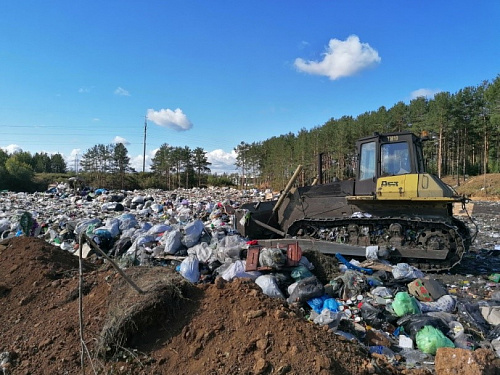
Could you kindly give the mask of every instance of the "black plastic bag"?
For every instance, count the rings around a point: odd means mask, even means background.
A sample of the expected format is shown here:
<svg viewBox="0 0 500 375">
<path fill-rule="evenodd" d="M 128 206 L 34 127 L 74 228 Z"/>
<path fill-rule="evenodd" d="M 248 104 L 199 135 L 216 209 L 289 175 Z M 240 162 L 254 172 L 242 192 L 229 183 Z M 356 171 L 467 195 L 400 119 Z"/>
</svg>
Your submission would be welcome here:
<svg viewBox="0 0 500 375">
<path fill-rule="evenodd" d="M 450 329 L 447 323 L 441 318 L 424 315 L 407 315 L 398 320 L 397 323 L 398 325 L 403 327 L 405 332 L 410 335 L 410 336 L 415 343 L 416 335 L 424 326 L 431 326 L 435 328 L 440 330 L 443 334 L 448 335 Z"/>
<path fill-rule="evenodd" d="M 380 329 L 386 320 L 385 313 L 384 315 L 383 309 L 379 309 L 366 302 L 364 302 L 361 307 L 360 311 L 363 319 L 366 323 L 375 328 Z"/>
<path fill-rule="evenodd" d="M 316 276 L 312 276 L 298 281 L 297 285 L 287 300 L 288 303 L 305 302 L 310 299 L 324 295 L 324 287 L 322 283 L 318 280 Z"/>
<path fill-rule="evenodd" d="M 489 323 L 484 319 L 479 309 L 479 305 L 476 303 L 473 304 L 462 301 L 457 302 L 458 316 L 458 320 L 464 327 L 464 328 L 482 339 L 486 338 L 486 334 L 490 329 Z"/>
</svg>

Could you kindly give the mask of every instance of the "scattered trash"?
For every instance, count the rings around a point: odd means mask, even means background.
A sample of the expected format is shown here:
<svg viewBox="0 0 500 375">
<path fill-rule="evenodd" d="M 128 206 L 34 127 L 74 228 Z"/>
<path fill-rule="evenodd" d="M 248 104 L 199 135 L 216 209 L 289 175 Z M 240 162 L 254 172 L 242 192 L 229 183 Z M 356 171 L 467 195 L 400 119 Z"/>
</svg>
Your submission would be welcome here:
<svg viewBox="0 0 500 375">
<path fill-rule="evenodd" d="M 237 190 L 179 190 L 174 194 L 161 191 L 114 193 L 100 188 L 85 196 L 70 195 L 60 186 L 57 198 L 48 199 L 44 194 L 25 195 L 13 197 L 8 192 L 0 202 L 4 208 L 0 221 L 0 238 L 19 236 L 38 236 L 68 252 L 78 255 L 81 236 L 89 236 L 104 253 L 125 259 L 128 265 L 174 265 L 181 276 L 192 283 L 212 282 L 217 276 L 229 282 L 237 278 L 249 279 L 259 286 L 263 294 L 303 309 L 309 320 L 351 340 L 357 340 L 368 348 L 371 353 L 381 355 L 391 362 L 402 361 L 413 367 L 432 362 L 439 348 L 458 348 L 473 350 L 488 343 L 496 355 L 500 357 L 500 329 L 493 329 L 500 324 L 500 291 L 495 289 L 500 282 L 500 273 L 490 273 L 483 287 L 492 289 L 488 302 L 457 297 L 460 291 L 467 291 L 471 281 L 467 280 L 449 287 L 415 267 L 405 263 L 393 265 L 381 262 L 377 268 L 373 266 L 387 249 L 381 249 L 377 246 L 367 246 L 366 257 L 370 264 L 347 259 L 340 254 L 334 254 L 339 263 L 339 275 L 324 285 L 314 273 L 319 269 L 305 257 L 305 250 L 296 245 L 269 247 L 260 246 L 256 240 L 251 243 L 236 232 L 233 213 L 240 199 Z M 82 257 L 88 258 L 95 251 L 85 243 L 81 247 Z M 36 211 L 22 208 L 29 199 L 38 206 Z M 369 217 L 369 213 L 357 212 L 354 217 Z M 64 211 L 60 208 L 62 199 L 68 203 Z M 500 250 L 500 245 L 495 245 L 495 250 Z"/>
</svg>

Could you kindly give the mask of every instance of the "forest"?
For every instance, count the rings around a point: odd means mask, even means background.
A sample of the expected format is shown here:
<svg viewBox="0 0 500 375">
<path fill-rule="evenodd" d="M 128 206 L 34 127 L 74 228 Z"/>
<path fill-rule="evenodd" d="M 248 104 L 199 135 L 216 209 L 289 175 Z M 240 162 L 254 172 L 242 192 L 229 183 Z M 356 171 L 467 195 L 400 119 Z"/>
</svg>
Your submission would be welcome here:
<svg viewBox="0 0 500 375">
<path fill-rule="evenodd" d="M 331 118 L 322 125 L 310 129 L 302 128 L 297 134 L 291 133 L 278 135 L 261 142 L 248 143 L 243 141 L 233 149 L 238 153 L 234 175 L 217 176 L 211 173 L 205 150 L 201 148 L 177 147 L 166 144 L 161 145 L 152 160 L 150 172 L 136 172 L 131 167 L 127 149 L 123 144 L 109 145 L 98 144 L 88 149 L 84 154 L 77 169 L 69 171 L 62 156 L 20 151 L 10 154 L 0 149 L 0 190 L 29 191 L 40 190 L 55 178 L 67 178 L 77 174 L 90 185 L 115 189 L 158 188 L 169 190 L 179 187 L 215 186 L 236 184 L 242 188 L 255 187 L 282 190 L 298 166 L 302 165 L 303 169 L 296 183 L 302 186 L 312 183 L 318 176 L 320 154 L 322 162 L 322 182 L 354 177 L 357 157 L 355 147 L 356 140 L 377 132 L 382 133 L 410 131 L 418 135 L 424 131 L 430 134 L 430 140 L 425 143 L 424 153 L 428 172 L 441 176 L 452 176 L 458 185 L 468 176 L 500 172 L 500 75 L 491 81 L 484 81 L 477 85 L 463 88 L 456 93 L 442 92 L 435 94 L 433 98 L 417 97 L 407 104 L 401 101 L 389 108 L 382 106 L 378 110 L 366 112 L 355 117 L 345 116 L 337 119 Z"/>
<path fill-rule="evenodd" d="M 364 113 L 356 117 L 344 116 L 338 119 L 330 119 L 324 124 L 308 130 L 304 127 L 296 134 L 290 133 L 273 137 L 262 142 L 252 143 L 241 142 L 235 149 L 238 154 L 237 164 L 242 175 L 248 177 L 248 183 L 279 189 L 283 189 L 299 164 L 304 166 L 298 182 L 301 185 L 311 184 L 318 175 L 318 156 L 322 154 L 323 181 L 328 182 L 335 178 L 346 179 L 354 176 L 356 157 L 355 143 L 357 139 L 371 135 L 375 132 L 384 133 L 409 131 L 419 135 L 424 131 L 430 133 L 430 141 L 426 142 L 424 151 L 428 171 L 439 176 L 455 176 L 457 184 L 466 177 L 485 173 L 500 173 L 500 75 L 491 82 L 485 81 L 476 86 L 466 87 L 453 94 L 446 92 L 440 92 L 431 99 L 421 97 L 411 100 L 408 105 L 401 101 L 388 109 L 382 106 L 377 110 Z"/>
</svg>

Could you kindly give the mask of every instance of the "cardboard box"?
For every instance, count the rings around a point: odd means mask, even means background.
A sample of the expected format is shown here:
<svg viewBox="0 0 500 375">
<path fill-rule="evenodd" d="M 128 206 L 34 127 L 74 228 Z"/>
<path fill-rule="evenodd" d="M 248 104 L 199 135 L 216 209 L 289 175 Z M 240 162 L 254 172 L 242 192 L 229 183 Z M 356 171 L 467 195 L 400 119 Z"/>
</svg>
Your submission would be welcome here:
<svg viewBox="0 0 500 375">
<path fill-rule="evenodd" d="M 408 284 L 408 292 L 419 300 L 423 302 L 430 302 L 434 301 L 438 299 L 444 295 L 448 294 L 446 290 L 442 284 L 436 280 L 432 279 L 423 278 L 421 279 L 417 279 Z"/>
</svg>

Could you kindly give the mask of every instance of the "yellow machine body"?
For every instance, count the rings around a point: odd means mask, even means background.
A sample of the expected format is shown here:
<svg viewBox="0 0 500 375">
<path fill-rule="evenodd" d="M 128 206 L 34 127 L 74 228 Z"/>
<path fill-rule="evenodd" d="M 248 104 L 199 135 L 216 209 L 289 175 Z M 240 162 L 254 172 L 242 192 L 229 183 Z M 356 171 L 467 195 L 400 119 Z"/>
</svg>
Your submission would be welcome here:
<svg viewBox="0 0 500 375">
<path fill-rule="evenodd" d="M 426 173 L 419 174 L 406 174 L 394 176 L 378 177 L 376 188 L 376 195 L 375 199 L 380 200 L 422 200 L 455 201 L 459 199 L 450 188 L 434 176 Z"/>
</svg>

